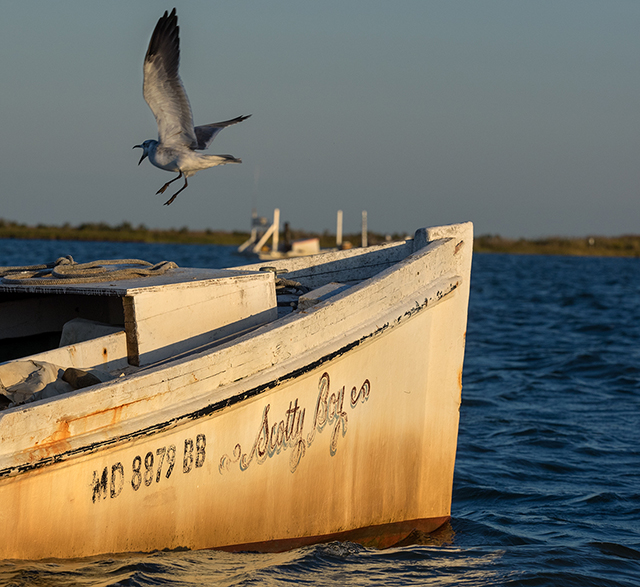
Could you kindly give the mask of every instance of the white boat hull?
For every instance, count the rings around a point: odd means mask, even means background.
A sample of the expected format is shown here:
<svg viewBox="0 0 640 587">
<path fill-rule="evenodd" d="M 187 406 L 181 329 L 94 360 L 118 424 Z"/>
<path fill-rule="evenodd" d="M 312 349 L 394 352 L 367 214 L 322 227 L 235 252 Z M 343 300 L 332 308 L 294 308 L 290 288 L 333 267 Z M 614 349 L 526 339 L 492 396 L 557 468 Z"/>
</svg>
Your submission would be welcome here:
<svg viewBox="0 0 640 587">
<path fill-rule="evenodd" d="M 464 224 L 406 260 L 324 304 L 274 322 L 217 349 L 66 397 L 0 413 L 2 445 L 14 448 L 0 460 L 0 557 L 24 559 L 63 558 L 163 549 L 280 550 L 319 541 L 345 538 L 381 548 L 396 543 L 414 530 L 431 532 L 449 518 L 457 436 L 471 252 L 471 226 Z"/>
</svg>

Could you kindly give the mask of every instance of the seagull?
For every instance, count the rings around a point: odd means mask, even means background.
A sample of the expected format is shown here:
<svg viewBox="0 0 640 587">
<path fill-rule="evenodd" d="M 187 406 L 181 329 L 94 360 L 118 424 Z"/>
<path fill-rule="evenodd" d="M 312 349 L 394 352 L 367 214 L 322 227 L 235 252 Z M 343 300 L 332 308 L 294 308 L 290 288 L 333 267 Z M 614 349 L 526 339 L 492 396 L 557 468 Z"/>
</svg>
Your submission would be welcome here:
<svg viewBox="0 0 640 587">
<path fill-rule="evenodd" d="M 156 193 L 162 195 L 172 183 L 184 176 L 184 184 L 164 205 L 170 205 L 181 191 L 188 187 L 187 179 L 200 170 L 229 163 L 241 163 L 241 160 L 230 155 L 208 155 L 197 152 L 208 148 L 217 134 L 223 129 L 247 119 L 250 115 L 238 117 L 230 120 L 194 127 L 192 112 L 188 98 L 178 73 L 179 63 L 179 31 L 175 7 L 169 15 L 167 10 L 159 20 L 152 34 L 144 62 L 143 96 L 155 116 L 158 128 L 158 140 L 145 140 L 142 144 L 132 147 L 144 149 L 138 165 L 146 158 L 156 167 L 172 172 L 179 173 L 177 177 L 164 184 Z"/>
</svg>

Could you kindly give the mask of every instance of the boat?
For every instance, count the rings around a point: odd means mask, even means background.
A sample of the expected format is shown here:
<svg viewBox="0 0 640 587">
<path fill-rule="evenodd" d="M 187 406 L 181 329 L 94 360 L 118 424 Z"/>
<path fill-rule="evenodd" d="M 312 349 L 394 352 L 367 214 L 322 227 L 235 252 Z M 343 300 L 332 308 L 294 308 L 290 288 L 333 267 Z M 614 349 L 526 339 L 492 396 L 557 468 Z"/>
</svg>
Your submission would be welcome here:
<svg viewBox="0 0 640 587">
<path fill-rule="evenodd" d="M 183 268 L 169 262 L 147 267 L 132 259 L 79 266 L 69 257 L 45 269 L 3 269 L 0 284 L 0 350 L 6 354 L 0 366 L 0 390 L 7 406 L 0 413 L 0 559 L 67 559 L 119 553 L 190 549 L 273 552 L 339 539 L 382 549 L 439 530 L 450 518 L 473 241 L 472 223 L 419 229 L 410 240 L 278 260 L 222 270 Z"/>
<path fill-rule="evenodd" d="M 284 241 L 281 245 L 279 241 L 280 231 L 280 210 L 276 208 L 273 215 L 273 221 L 270 225 L 266 217 L 259 217 L 254 209 L 252 215 L 251 230 L 249 238 L 238 247 L 237 252 L 249 256 L 256 256 L 261 260 L 269 260 L 312 255 L 320 253 L 320 238 L 314 237 L 294 240 L 290 239 L 288 223 L 285 222 Z M 271 238 L 271 249 L 266 245 Z"/>
<path fill-rule="evenodd" d="M 352 244 L 347 241 L 343 242 L 342 234 L 343 216 L 342 210 L 337 210 L 336 233 L 336 244 L 334 249 L 321 249 L 319 237 L 312 237 L 292 239 L 288 221 L 284 223 L 284 239 L 280 244 L 280 210 L 276 207 L 273 214 L 273 221 L 270 225 L 266 217 L 258 216 L 256 210 L 252 211 L 251 229 L 249 238 L 238 247 L 237 252 L 249 256 L 256 256 L 261 260 L 266 261 L 294 257 L 313 255 L 334 250 L 352 248 Z M 368 247 L 367 211 L 362 211 L 362 218 L 361 242 L 363 247 Z M 271 248 L 266 245 L 271 238 Z"/>
</svg>

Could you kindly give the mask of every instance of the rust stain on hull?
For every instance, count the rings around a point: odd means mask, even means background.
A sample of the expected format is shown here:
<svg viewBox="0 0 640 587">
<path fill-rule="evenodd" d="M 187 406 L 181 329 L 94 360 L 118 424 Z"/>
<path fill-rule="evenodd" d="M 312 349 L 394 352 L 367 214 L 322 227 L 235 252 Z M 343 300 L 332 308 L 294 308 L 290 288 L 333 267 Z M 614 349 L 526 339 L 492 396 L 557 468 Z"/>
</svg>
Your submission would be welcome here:
<svg viewBox="0 0 640 587">
<path fill-rule="evenodd" d="M 124 409 L 131 404 L 123 404 L 103 410 L 96 411 L 79 418 L 67 418 L 59 420 L 53 433 L 38 443 L 34 449 L 29 452 L 28 460 L 32 463 L 44 458 L 50 457 L 70 449 L 69 439 L 78 434 L 71 430 L 72 424 L 76 429 L 85 427 L 77 425 L 84 420 L 90 420 L 94 418 L 107 415 L 104 419 L 104 424 L 101 428 L 108 428 L 118 424 L 121 420 Z"/>
</svg>

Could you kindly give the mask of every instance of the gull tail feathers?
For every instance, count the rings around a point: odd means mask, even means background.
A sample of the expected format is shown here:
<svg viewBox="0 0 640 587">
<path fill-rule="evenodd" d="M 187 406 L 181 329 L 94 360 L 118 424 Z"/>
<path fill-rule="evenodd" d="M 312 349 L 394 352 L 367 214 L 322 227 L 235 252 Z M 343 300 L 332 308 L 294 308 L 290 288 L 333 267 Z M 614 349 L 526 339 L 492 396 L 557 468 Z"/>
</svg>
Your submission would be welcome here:
<svg viewBox="0 0 640 587">
<path fill-rule="evenodd" d="M 216 165 L 222 165 L 230 163 L 242 163 L 242 160 L 231 155 L 203 155 L 207 160 L 212 162 L 216 162 Z"/>
</svg>

